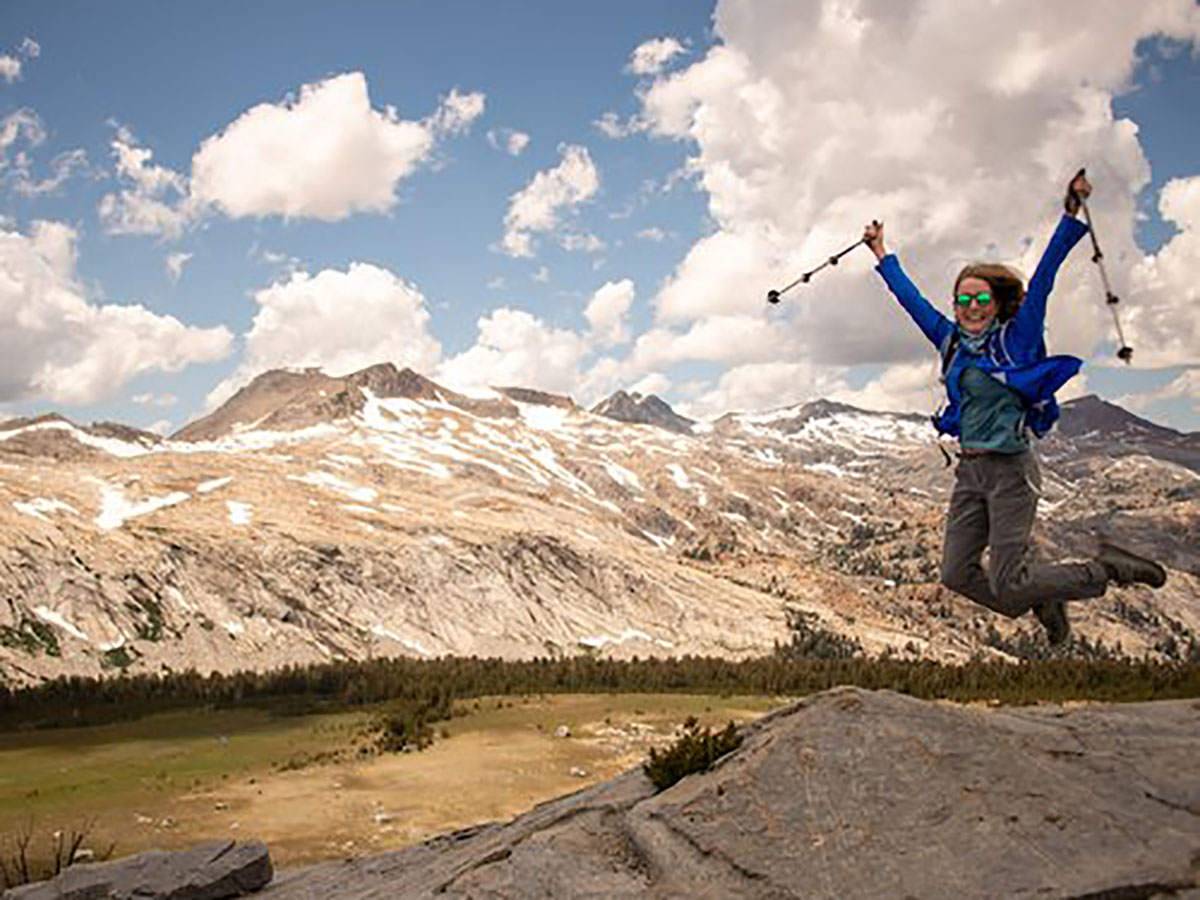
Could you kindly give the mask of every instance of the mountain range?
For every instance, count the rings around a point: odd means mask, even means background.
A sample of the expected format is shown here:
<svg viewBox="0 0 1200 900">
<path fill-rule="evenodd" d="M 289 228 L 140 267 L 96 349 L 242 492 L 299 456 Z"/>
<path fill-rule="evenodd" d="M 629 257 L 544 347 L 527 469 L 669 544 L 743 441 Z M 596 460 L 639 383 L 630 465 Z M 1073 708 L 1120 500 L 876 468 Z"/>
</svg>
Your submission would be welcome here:
<svg viewBox="0 0 1200 900">
<path fill-rule="evenodd" d="M 1005 621 L 938 586 L 937 573 L 944 507 L 953 479 L 924 416 L 871 412 L 822 400 L 699 423 L 679 415 L 658 397 L 619 392 L 587 411 L 565 396 L 510 386 L 471 396 L 454 392 L 411 370 L 382 363 L 340 378 L 309 369 L 264 372 L 218 409 L 166 438 L 116 423 L 79 425 L 55 414 L 0 423 L 0 680 L 18 685 L 60 675 L 196 669 L 225 671 L 382 654 L 535 656 L 712 654 L 736 658 L 768 652 L 802 626 L 842 636 L 868 653 L 960 660 L 976 655 L 1011 655 L 1040 641 L 1033 619 Z M 1165 429 L 1093 396 L 1065 404 L 1060 427 L 1041 446 L 1045 483 L 1039 536 L 1048 553 L 1087 556 L 1099 534 L 1156 556 L 1172 570 L 1166 589 L 1119 588 L 1098 601 L 1072 606 L 1078 635 L 1126 653 L 1164 657 L 1186 654 L 1200 631 L 1200 436 Z"/>
</svg>

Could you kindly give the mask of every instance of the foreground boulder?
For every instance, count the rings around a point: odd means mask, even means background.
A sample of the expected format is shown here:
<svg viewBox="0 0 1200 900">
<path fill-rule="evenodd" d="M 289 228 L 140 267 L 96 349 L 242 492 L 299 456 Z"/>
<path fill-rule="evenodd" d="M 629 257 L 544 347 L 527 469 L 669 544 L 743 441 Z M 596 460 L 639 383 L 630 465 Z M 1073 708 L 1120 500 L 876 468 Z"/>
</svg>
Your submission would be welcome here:
<svg viewBox="0 0 1200 900">
<path fill-rule="evenodd" d="M 659 795 L 639 771 L 539 807 L 509 823 L 483 826 L 390 854 L 285 871 L 260 896 L 272 900 L 446 897 L 922 898 L 1139 898 L 1194 895 L 1200 875 L 1200 701 L 1180 701 L 1073 708 L 989 709 L 920 701 L 899 694 L 844 688 L 817 695 L 771 714 L 748 728 L 743 746 L 707 774 L 691 776 Z"/>
<path fill-rule="evenodd" d="M 111 862 L 72 866 L 50 881 L 19 887 L 4 892 L 0 900 L 225 900 L 257 891 L 272 879 L 272 869 L 267 846 L 261 843 L 224 841 L 200 845 L 184 852 L 146 852 Z"/>
</svg>

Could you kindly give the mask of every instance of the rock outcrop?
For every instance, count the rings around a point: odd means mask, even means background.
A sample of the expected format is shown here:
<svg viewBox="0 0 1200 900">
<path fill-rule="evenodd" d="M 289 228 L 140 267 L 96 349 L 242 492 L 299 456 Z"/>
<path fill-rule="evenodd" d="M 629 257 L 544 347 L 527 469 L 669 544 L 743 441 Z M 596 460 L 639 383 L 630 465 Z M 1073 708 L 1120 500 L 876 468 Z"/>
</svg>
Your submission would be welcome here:
<svg viewBox="0 0 1200 900">
<path fill-rule="evenodd" d="M 1200 884 L 1200 704 L 1195 700 L 1076 708 L 987 709 L 920 701 L 899 694 L 842 688 L 814 696 L 771 714 L 750 727 L 743 745 L 706 774 L 691 776 L 658 795 L 640 771 L 547 804 L 506 824 L 490 824 L 390 854 L 282 872 L 260 896 L 274 900 L 322 898 L 520 897 L 867 898 L 1144 898 L 1187 895 Z"/>
<path fill-rule="evenodd" d="M 225 841 L 201 845 L 184 852 L 146 852 L 111 862 L 74 865 L 49 881 L 12 889 L 0 895 L 0 900 L 151 900 L 223 900 L 255 892 L 271 881 L 273 871 L 267 847 L 263 843 Z"/>
</svg>

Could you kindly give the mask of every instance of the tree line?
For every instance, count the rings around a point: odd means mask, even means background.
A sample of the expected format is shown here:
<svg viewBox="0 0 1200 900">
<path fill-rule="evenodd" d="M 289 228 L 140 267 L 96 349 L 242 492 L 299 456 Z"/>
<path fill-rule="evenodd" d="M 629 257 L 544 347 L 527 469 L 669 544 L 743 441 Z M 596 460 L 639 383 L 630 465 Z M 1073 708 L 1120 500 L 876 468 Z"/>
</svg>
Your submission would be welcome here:
<svg viewBox="0 0 1200 900">
<path fill-rule="evenodd" d="M 739 661 L 697 656 L 619 660 L 587 656 L 517 660 L 471 657 L 446 657 L 434 659 L 393 658 L 294 665 L 267 672 L 130 674 L 104 679 L 65 676 L 26 688 L 0 688 L 0 729 L 38 728 L 101 724 L 168 710 L 207 707 L 264 706 L 285 715 L 369 705 L 386 701 L 413 709 L 445 710 L 451 700 L 484 696 L 559 693 L 686 693 L 800 696 L 840 685 L 892 690 L 923 699 L 992 700 L 1005 704 L 1084 699 L 1103 701 L 1136 701 L 1200 696 L 1200 667 L 1193 663 L 1124 659 L 1069 658 L 1012 662 L 981 659 L 959 664 L 910 659 L 846 657 L 841 646 L 834 658 L 805 658 L 788 645 L 767 656 Z"/>
</svg>

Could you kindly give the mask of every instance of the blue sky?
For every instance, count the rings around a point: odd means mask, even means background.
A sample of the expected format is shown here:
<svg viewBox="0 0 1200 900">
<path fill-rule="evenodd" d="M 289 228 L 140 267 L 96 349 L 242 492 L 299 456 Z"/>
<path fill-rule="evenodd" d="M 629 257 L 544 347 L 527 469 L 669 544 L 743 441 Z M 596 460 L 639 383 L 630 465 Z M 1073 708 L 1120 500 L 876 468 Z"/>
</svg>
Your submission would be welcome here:
<svg viewBox="0 0 1200 900">
<path fill-rule="evenodd" d="M 1065 178 L 1086 164 L 1098 190 L 1092 204 L 1138 365 L 1116 364 L 1097 274 L 1080 249 L 1063 269 L 1049 319 L 1050 348 L 1088 359 L 1072 392 L 1097 392 L 1153 419 L 1187 430 L 1200 429 L 1200 297 L 1193 279 L 1200 257 L 1200 60 L 1200 8 L 1191 0 L 1141 4 L 1064 2 L 1047 11 L 1026 0 L 989 4 L 813 2 L 392 2 L 215 4 L 13 2 L 0 8 L 0 414 L 21 415 L 56 409 L 81 422 L 108 418 L 169 432 L 209 410 L 265 367 L 321 365 L 333 375 L 388 359 L 465 390 L 514 383 L 567 393 L 589 405 L 616 388 L 651 390 L 699 418 L 829 396 L 870 407 L 928 411 L 937 394 L 929 350 L 883 290 L 864 251 L 771 309 L 762 294 L 860 236 L 863 221 L 884 218 L 890 245 L 935 302 L 968 258 L 1001 259 L 1029 272 L 1052 227 Z M 982 53 L 969 35 L 1009 33 Z"/>
</svg>

